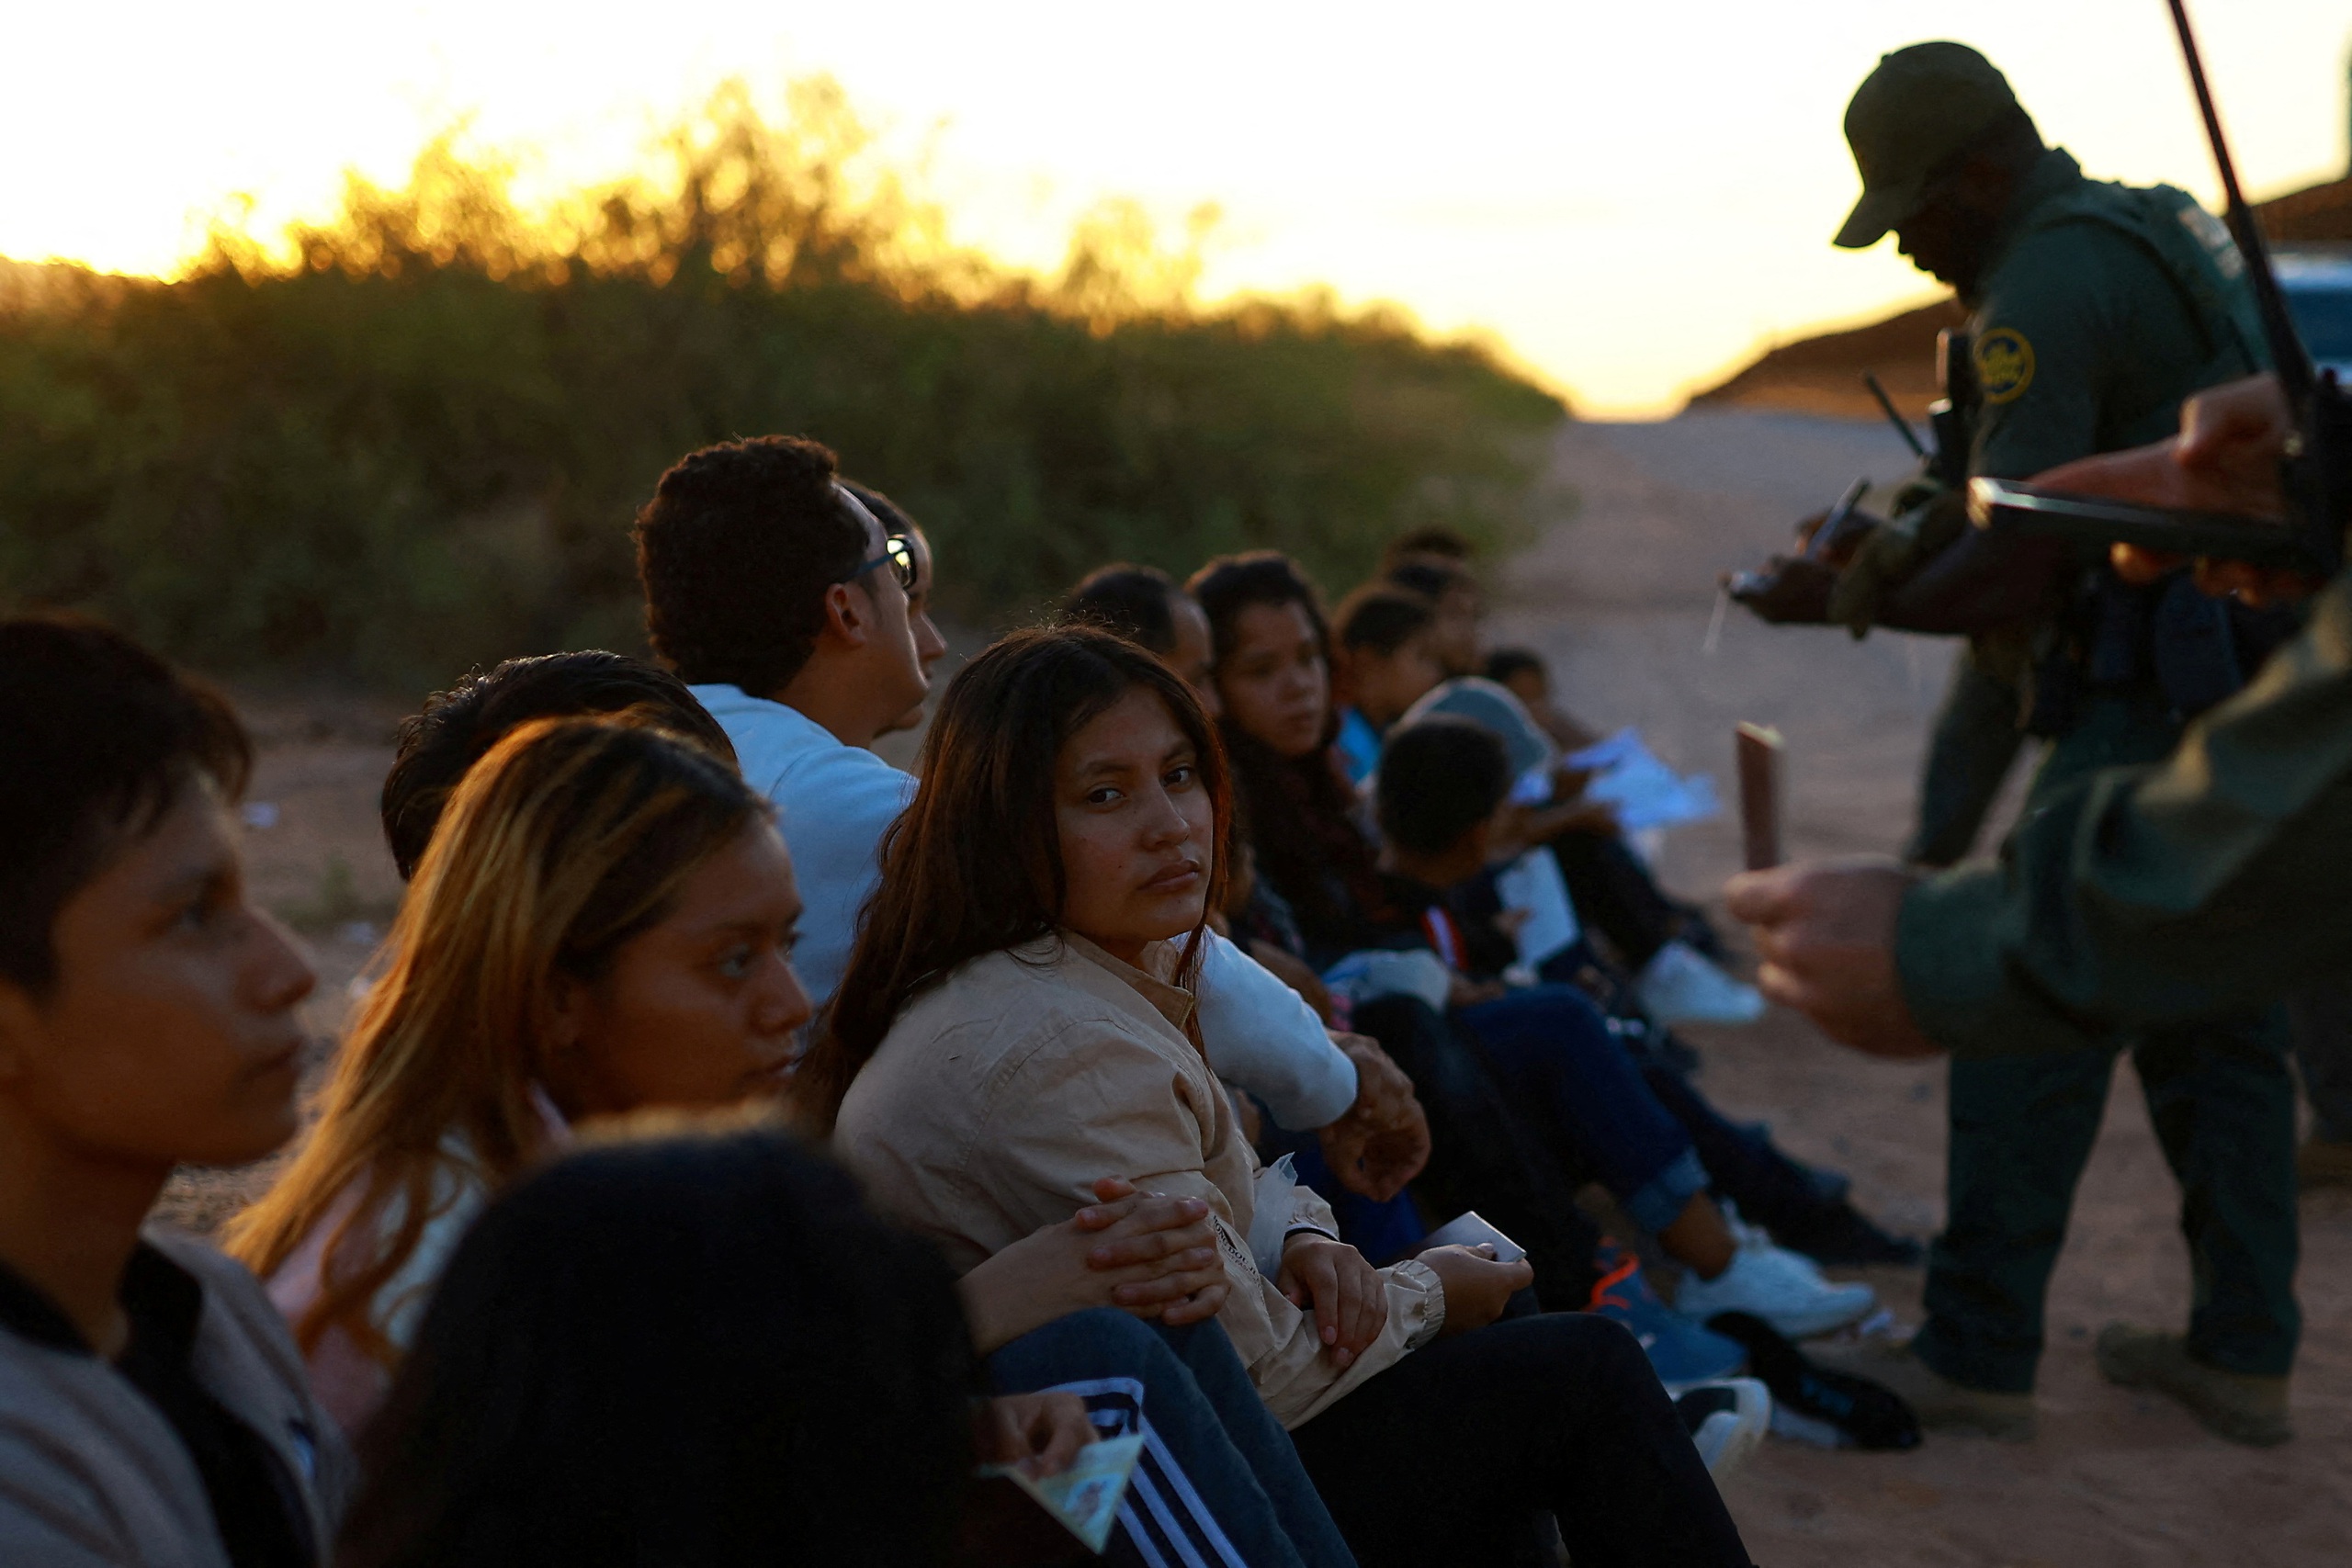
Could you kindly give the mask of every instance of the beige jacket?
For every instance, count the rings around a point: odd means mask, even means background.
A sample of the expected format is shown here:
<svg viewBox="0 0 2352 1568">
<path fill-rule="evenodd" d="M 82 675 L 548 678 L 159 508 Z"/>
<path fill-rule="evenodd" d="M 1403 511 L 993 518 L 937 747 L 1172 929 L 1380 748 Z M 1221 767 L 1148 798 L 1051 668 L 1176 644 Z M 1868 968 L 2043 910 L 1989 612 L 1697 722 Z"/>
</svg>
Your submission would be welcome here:
<svg viewBox="0 0 2352 1568">
<path fill-rule="evenodd" d="M 1172 972 L 1177 953 L 1163 943 L 1146 951 L 1149 974 L 1120 962 L 1081 938 L 1064 934 L 971 961 L 907 1008 L 848 1092 L 836 1126 L 833 1152 L 858 1175 L 879 1211 L 936 1239 L 960 1271 L 1093 1201 L 1092 1181 L 1122 1175 L 1152 1193 L 1200 1197 L 1211 1203 L 1232 1290 L 1219 1317 L 1272 1413 L 1295 1427 L 1437 1334 L 1444 1316 L 1442 1288 L 1433 1271 L 1413 1260 L 1385 1269 L 1389 1312 L 1383 1336 L 1343 1371 L 1324 1352 L 1313 1323 L 1261 1274 L 1249 1247 L 1258 1162 L 1191 1032 L 1193 997 L 1161 977 Z M 1329 1207 L 1302 1186 L 1293 1224 L 1330 1230 Z"/>
</svg>

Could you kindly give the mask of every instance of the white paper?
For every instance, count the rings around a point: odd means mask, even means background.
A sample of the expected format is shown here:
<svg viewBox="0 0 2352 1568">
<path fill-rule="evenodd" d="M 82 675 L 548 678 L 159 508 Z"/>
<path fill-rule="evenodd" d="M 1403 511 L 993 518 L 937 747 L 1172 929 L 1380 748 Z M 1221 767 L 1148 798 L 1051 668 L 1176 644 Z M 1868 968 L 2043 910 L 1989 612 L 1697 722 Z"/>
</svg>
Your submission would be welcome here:
<svg viewBox="0 0 2352 1568">
<path fill-rule="evenodd" d="M 1097 1439 L 1080 1450 L 1068 1469 L 1051 1477 L 1034 1478 L 1013 1466 L 985 1466 L 981 1475 L 1003 1474 L 1026 1492 L 1091 1551 L 1099 1555 L 1103 1551 L 1146 1439 L 1141 1435 Z"/>
<path fill-rule="evenodd" d="M 1259 1171 L 1253 1188 L 1253 1211 L 1248 1241 L 1261 1275 L 1272 1280 L 1281 1272 L 1283 1245 L 1295 1213 L 1295 1191 L 1298 1185 L 1294 1168 L 1294 1156 L 1286 1154 Z"/>
<path fill-rule="evenodd" d="M 1578 940 L 1580 925 L 1556 861 L 1548 849 L 1540 846 L 1522 854 L 1497 876 L 1497 893 L 1505 910 L 1526 910 L 1528 916 L 1515 932 L 1520 963 L 1532 970 Z"/>
<path fill-rule="evenodd" d="M 1620 823 L 1629 832 L 1713 818 L 1721 812 L 1721 802 L 1711 776 L 1704 774 L 1679 775 L 1646 748 L 1637 730 L 1628 728 L 1566 759 L 1570 766 L 1595 773 L 1586 791 L 1586 798 L 1615 807 Z"/>
</svg>

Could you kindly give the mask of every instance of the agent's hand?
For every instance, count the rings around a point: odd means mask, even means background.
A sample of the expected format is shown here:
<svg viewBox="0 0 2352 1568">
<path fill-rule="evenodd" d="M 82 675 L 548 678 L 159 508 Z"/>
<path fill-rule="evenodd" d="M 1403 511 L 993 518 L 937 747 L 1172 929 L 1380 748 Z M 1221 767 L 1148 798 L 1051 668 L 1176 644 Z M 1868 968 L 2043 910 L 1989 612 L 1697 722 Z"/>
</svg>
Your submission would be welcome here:
<svg viewBox="0 0 2352 1568">
<path fill-rule="evenodd" d="M 1387 1320 L 1385 1280 L 1355 1248 L 1313 1233 L 1300 1232 L 1286 1239 L 1276 1285 L 1283 1294 L 1303 1311 L 1312 1306 L 1318 1336 L 1336 1367 L 1344 1369 L 1378 1338 Z"/>
<path fill-rule="evenodd" d="M 1437 1273 L 1443 1286 L 1446 1315 L 1441 1337 L 1451 1336 L 1491 1324 L 1499 1316 L 1512 1293 L 1533 1283 L 1533 1269 L 1525 1259 L 1506 1263 L 1498 1260 L 1491 1243 L 1472 1247 L 1452 1246 L 1426 1249 L 1417 1257 Z"/>
<path fill-rule="evenodd" d="M 1902 900 L 1916 877 L 1890 857 L 1856 857 L 1843 860 L 1801 863 L 1738 874 L 1726 886 L 1727 911 L 1751 927 L 1761 959 L 1758 986 L 1770 999 L 1806 1014 L 1832 1039 L 1867 1054 L 1889 1057 L 1926 1057 L 1939 1050 L 1920 1030 L 1902 993 L 1894 958 L 1896 919 Z"/>
<path fill-rule="evenodd" d="M 1345 1189 L 1377 1202 L 1391 1200 L 1425 1167 L 1432 1146 L 1427 1121 L 1410 1080 L 1375 1043 L 1367 1037 L 1334 1032 L 1329 1037 L 1356 1066 L 1359 1078 L 1358 1100 L 1346 1115 L 1317 1134 L 1327 1163 Z"/>
<path fill-rule="evenodd" d="M 2226 384 L 2192 397 L 2184 406 L 2180 434 L 2161 443 L 2070 463 L 2035 477 L 2035 484 L 2072 493 L 2102 496 L 2154 506 L 2233 513 L 2281 521 L 2287 515 L 2278 467 L 2294 425 L 2277 378 L 2267 374 Z M 2257 606 L 2305 597 L 2321 584 L 2301 574 L 2209 558 L 2198 562 L 2198 584 L 2213 595 L 2233 594 Z M 2117 574 L 2138 585 L 2152 581 L 2184 564 L 2181 558 L 2118 543 L 2109 551 Z"/>
<path fill-rule="evenodd" d="M 1729 595 L 1766 622 L 1777 625 L 1819 625 L 1827 623 L 1829 604 L 1838 576 L 1837 569 L 1818 558 L 1773 556 L 1760 573 L 1724 574 L 1720 581 Z"/>
<path fill-rule="evenodd" d="M 1071 1393 L 1048 1392 L 1000 1396 L 977 1402 L 973 1413 L 974 1452 L 982 1462 L 1014 1466 L 1034 1478 L 1051 1476 L 1066 1470 L 1082 1448 L 1096 1439 L 1082 1400 Z"/>
</svg>

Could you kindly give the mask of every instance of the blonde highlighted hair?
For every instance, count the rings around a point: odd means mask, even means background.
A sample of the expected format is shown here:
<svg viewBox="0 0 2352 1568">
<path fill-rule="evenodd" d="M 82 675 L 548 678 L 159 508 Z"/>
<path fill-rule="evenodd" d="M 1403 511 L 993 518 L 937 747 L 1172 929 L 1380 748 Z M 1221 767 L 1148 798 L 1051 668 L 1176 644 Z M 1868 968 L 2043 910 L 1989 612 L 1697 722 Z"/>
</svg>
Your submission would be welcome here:
<svg viewBox="0 0 2352 1568">
<path fill-rule="evenodd" d="M 263 1278 L 275 1273 L 350 1192 L 357 1194 L 323 1247 L 321 1289 L 295 1329 L 306 1352 L 339 1325 L 363 1352 L 389 1364 L 394 1351 L 367 1307 L 413 1255 L 432 1215 L 437 1177 L 459 1162 L 445 1143 L 454 1133 L 470 1148 L 473 1174 L 495 1190 L 544 1151 L 543 1120 L 533 1105 L 533 1087 L 548 1077 L 555 981 L 596 979 L 622 944 L 664 918 L 681 884 L 768 808 L 729 766 L 688 741 L 625 716 L 543 720 L 517 728 L 466 773 L 427 848 L 389 938 L 391 964 L 369 994 L 324 1091 L 319 1120 L 286 1171 L 229 1229 L 229 1248 Z"/>
</svg>

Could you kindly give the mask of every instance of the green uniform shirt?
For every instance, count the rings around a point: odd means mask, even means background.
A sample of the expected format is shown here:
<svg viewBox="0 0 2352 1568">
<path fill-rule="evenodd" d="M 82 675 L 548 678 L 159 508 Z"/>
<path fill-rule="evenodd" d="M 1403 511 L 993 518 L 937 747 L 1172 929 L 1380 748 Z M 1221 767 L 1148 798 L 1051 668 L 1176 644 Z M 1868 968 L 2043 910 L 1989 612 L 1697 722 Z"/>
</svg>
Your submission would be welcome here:
<svg viewBox="0 0 2352 1568">
<path fill-rule="evenodd" d="M 2164 186 L 2143 189 L 2086 180 L 2070 154 L 2054 148 L 2045 152 L 2018 190 L 1973 304 L 1972 350 L 1979 391 L 1969 468 L 1972 477 L 2022 479 L 2080 457 L 2159 441 L 2176 433 L 2180 404 L 2192 392 L 2261 368 L 2251 296 L 2242 284 L 2244 265 L 2222 226 L 2184 193 Z"/>
<path fill-rule="evenodd" d="M 2223 1015 L 2271 1001 L 2303 985 L 2352 973 L 2352 572 L 2344 573 L 2315 601 L 2305 630 L 2268 661 L 2247 689 L 2195 722 L 2169 761 L 2151 768 L 2105 770 L 2056 795 L 2012 836 L 1998 864 L 1965 867 L 1919 885 L 1905 898 L 1895 953 L 1905 995 L 1922 1028 L 1940 1044 L 1968 1055 L 2080 1048 L 2115 1029 Z"/>
<path fill-rule="evenodd" d="M 1905 902 L 1896 958 L 1911 1009 L 1931 1037 L 1959 1052 L 2081 1047 L 2098 1031 L 2128 1021 L 2176 1021 L 2275 999 L 2278 991 L 2198 984 L 2167 992 L 2158 981 L 2185 975 L 2172 924 L 2191 908 L 2226 922 L 2228 901 L 2207 907 L 2223 856 L 2255 829 L 2207 802 L 2188 817 L 2141 815 L 2178 807 L 2179 781 L 2133 793 L 2145 770 L 2111 770 L 2066 784 L 2071 767 L 2048 772 L 1998 869 L 1964 869 L 1921 886 Z M 2180 403 L 2194 391 L 2261 367 L 2260 333 L 2242 262 L 2220 224 L 2180 191 L 2086 182 L 2071 156 L 2053 149 L 2031 170 L 2007 216 L 1971 320 L 1979 396 L 1970 468 L 1974 475 L 2022 479 L 2079 457 L 2160 441 L 2177 431 Z M 2178 732 L 2158 701 L 2120 705 L 2137 728 L 2126 736 L 2084 735 L 2052 760 L 2163 756 Z M 2245 755 L 2243 731 L 2231 729 L 2235 781 L 2270 779 L 2271 754 Z M 2072 823 L 2095 836 L 2087 846 L 2065 838 Z M 2128 850 L 2132 871 L 2100 859 Z M 2096 864 L 2100 881 L 2095 897 L 2083 880 Z"/>
</svg>

